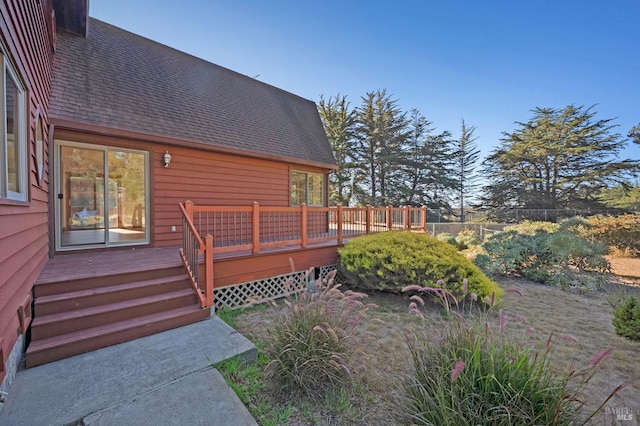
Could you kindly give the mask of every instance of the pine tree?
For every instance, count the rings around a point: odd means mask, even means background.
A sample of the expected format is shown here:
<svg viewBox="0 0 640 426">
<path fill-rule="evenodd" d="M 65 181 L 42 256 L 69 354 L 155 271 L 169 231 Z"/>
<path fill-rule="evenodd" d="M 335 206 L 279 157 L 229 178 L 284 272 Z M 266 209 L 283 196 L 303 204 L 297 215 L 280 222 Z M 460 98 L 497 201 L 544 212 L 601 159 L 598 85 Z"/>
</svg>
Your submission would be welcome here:
<svg viewBox="0 0 640 426">
<path fill-rule="evenodd" d="M 587 208 L 597 207 L 597 196 L 601 190 L 632 177 L 640 168 L 640 162 L 636 160 L 618 160 L 618 154 L 626 145 L 626 141 L 617 133 L 611 119 L 596 119 L 596 112 L 590 107 L 570 105 L 562 109 L 536 108 L 531 119 L 525 123 L 517 123 L 518 129 L 510 133 L 503 133 L 502 146 L 495 149 L 485 161 L 485 172 L 489 181 L 483 201 L 486 206 L 495 208 L 512 207 L 540 209 Z"/>
<path fill-rule="evenodd" d="M 339 169 L 329 175 L 330 190 L 329 197 L 330 204 L 335 205 L 339 204 L 348 205 L 350 200 L 354 197 L 353 190 L 355 186 L 355 167 L 353 159 L 354 143 L 354 136 L 356 115 L 354 110 L 350 108 L 346 96 L 338 94 L 334 97 L 330 96 L 326 101 L 322 95 L 317 106 L 328 139 L 331 145 Z"/>
<path fill-rule="evenodd" d="M 410 111 L 410 118 L 408 127 L 409 131 L 403 147 L 402 166 L 402 180 L 397 186 L 400 198 L 397 204 L 422 205 L 427 205 L 432 208 L 449 208 L 448 195 L 456 187 L 456 182 L 453 178 L 452 145 L 451 136 L 448 131 L 438 134 L 433 134 L 432 122 L 428 121 L 418 110 L 414 109 Z"/>
<path fill-rule="evenodd" d="M 407 124 L 406 114 L 398 106 L 398 101 L 390 95 L 384 89 L 368 93 L 362 97 L 362 104 L 357 110 L 356 141 L 354 155 L 366 177 L 365 182 L 368 187 L 368 196 L 366 202 L 372 205 L 386 205 L 393 199 L 395 177 L 400 168 L 402 152 L 402 148 L 407 136 L 406 128 Z"/>
<path fill-rule="evenodd" d="M 464 212 L 465 202 L 469 195 L 478 188 L 478 177 L 475 171 L 480 155 L 480 151 L 475 143 L 477 137 L 472 136 L 476 129 L 475 126 L 467 127 L 463 118 L 462 120 L 460 138 L 455 141 L 454 156 L 454 163 L 456 178 L 456 196 L 460 210 L 460 221 L 464 222 L 465 216 Z"/>
</svg>

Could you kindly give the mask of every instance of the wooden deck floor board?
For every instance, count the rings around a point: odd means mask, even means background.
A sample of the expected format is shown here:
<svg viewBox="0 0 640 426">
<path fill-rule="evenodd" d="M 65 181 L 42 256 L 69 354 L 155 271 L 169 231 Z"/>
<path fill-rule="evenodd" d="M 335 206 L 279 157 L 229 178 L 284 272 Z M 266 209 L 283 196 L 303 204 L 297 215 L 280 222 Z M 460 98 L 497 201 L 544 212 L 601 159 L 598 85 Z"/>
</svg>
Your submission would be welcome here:
<svg viewBox="0 0 640 426">
<path fill-rule="evenodd" d="M 155 248 L 137 248 L 87 251 L 59 254 L 49 260 L 36 282 L 35 286 L 57 282 L 63 279 L 68 281 L 115 274 L 123 274 L 144 271 L 171 268 L 180 268 L 182 264 L 179 253 L 180 246 L 171 246 Z M 234 259 L 267 256 L 280 253 L 303 251 L 302 246 L 293 244 L 285 246 L 262 248 L 259 254 L 254 254 L 249 250 L 232 251 L 214 254 L 214 262 Z M 336 246 L 336 241 L 322 241 L 307 244 L 307 249 Z"/>
</svg>

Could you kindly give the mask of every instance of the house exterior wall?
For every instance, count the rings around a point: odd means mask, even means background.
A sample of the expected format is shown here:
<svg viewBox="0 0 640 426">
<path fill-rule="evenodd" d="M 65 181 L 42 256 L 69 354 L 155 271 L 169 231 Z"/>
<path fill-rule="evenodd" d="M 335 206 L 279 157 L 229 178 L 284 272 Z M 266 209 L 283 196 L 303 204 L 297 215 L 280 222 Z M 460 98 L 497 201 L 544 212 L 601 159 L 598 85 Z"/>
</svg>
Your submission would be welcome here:
<svg viewBox="0 0 640 426">
<path fill-rule="evenodd" d="M 0 391 L 8 388 L 10 379 L 15 372 L 16 365 L 7 365 L 7 360 L 17 344 L 22 344 L 24 332 L 21 326 L 18 313 L 19 308 L 30 299 L 33 285 L 48 258 L 48 190 L 49 186 L 48 167 L 48 134 L 47 107 L 49 99 L 54 42 L 51 0 L 32 1 L 14 0 L 3 0 L 0 4 L 0 33 L 5 54 L 25 90 L 27 146 L 25 166 L 28 171 L 28 193 L 26 202 L 17 202 L 0 198 L 0 339 L 1 343 L 0 376 Z M 43 170 L 42 179 L 39 179 L 36 157 L 36 128 L 38 116 L 42 117 L 42 134 L 44 143 Z"/>
<path fill-rule="evenodd" d="M 147 141 L 55 128 L 55 139 L 148 151 L 150 160 L 150 191 L 151 209 L 150 214 L 152 246 L 182 245 L 182 217 L 177 203 L 190 200 L 197 205 L 217 205 L 250 206 L 255 200 L 262 206 L 290 206 L 289 182 L 291 169 L 320 173 L 325 173 L 324 169 L 288 163 L 181 147 Z M 169 168 L 162 167 L 162 158 L 167 150 L 172 158 Z M 176 226 L 176 232 L 171 232 L 171 226 Z"/>
</svg>

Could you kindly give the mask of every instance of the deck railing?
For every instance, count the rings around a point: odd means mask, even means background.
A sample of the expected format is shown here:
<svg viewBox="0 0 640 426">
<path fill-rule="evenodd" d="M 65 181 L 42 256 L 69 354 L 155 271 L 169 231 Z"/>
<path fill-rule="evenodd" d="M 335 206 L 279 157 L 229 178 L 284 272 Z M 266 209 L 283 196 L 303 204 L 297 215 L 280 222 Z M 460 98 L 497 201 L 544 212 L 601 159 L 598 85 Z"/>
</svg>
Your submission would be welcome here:
<svg viewBox="0 0 640 426">
<path fill-rule="evenodd" d="M 210 235 L 213 240 L 213 252 L 217 253 L 246 251 L 252 253 L 259 253 L 264 249 L 276 247 L 299 246 L 304 248 L 313 243 L 333 242 L 339 245 L 347 238 L 394 229 L 404 229 L 424 232 L 426 224 L 426 207 L 341 207 L 308 207 L 304 204 L 297 207 L 284 207 L 262 206 L 255 202 L 250 206 L 213 206 L 195 205 L 188 200 L 181 207 L 188 216 L 199 237 Z"/>
<path fill-rule="evenodd" d="M 342 245 L 344 240 L 361 235 L 400 229 L 425 232 L 427 212 L 425 207 L 341 207 L 309 207 L 304 204 L 298 207 L 285 207 L 261 206 L 256 201 L 250 206 L 215 206 L 195 205 L 189 200 L 179 206 L 183 216 L 183 246 L 180 251 L 183 262 L 203 307 L 213 305 L 213 255 L 217 253 L 233 252 L 251 254 L 257 254 L 264 250 L 275 248 L 305 248 L 312 244 L 329 244 Z M 201 278 L 199 266 L 204 257 L 204 277 Z"/>
<path fill-rule="evenodd" d="M 183 222 L 182 230 L 183 234 L 183 246 L 180 250 L 180 255 L 190 280 L 193 286 L 202 308 L 213 306 L 213 237 L 210 235 L 205 235 L 203 239 L 194 225 L 192 221 L 192 212 L 189 210 L 192 205 L 186 204 L 180 204 Z M 204 277 L 200 277 L 200 260 L 204 256 Z"/>
</svg>

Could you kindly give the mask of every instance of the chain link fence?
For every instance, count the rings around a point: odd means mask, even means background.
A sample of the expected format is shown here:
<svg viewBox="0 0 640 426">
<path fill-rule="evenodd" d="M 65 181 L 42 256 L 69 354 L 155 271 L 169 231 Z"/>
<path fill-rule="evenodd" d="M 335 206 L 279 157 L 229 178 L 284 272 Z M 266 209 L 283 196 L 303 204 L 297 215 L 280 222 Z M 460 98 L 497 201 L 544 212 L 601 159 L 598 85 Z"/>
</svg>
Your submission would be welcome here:
<svg viewBox="0 0 640 426">
<path fill-rule="evenodd" d="M 426 232 L 435 237 L 435 236 L 446 233 L 454 236 L 465 230 L 473 230 L 481 241 L 496 233 L 503 232 L 504 228 L 511 224 L 502 223 L 469 222 L 471 223 L 426 223 Z"/>
<path fill-rule="evenodd" d="M 569 218 L 579 216 L 586 217 L 598 215 L 616 216 L 628 213 L 640 215 L 640 212 L 630 212 L 617 209 L 507 209 L 491 210 L 490 215 L 488 210 L 476 209 L 465 210 L 465 222 L 461 223 L 458 216 L 444 213 L 443 211 L 435 209 L 428 209 L 428 221 L 426 225 L 426 232 L 433 236 L 446 233 L 454 236 L 465 230 L 474 230 L 477 236 L 483 240 L 495 233 L 503 231 L 505 227 L 526 221 L 540 221 L 557 222 Z"/>
<path fill-rule="evenodd" d="M 627 211 L 620 209 L 529 209 L 510 208 L 486 210 L 484 209 L 465 209 L 464 215 L 465 217 L 464 223 L 476 221 L 503 223 L 519 223 L 526 220 L 533 221 L 542 221 L 557 222 L 561 220 L 577 216 L 587 217 L 597 215 L 615 216 L 627 213 L 636 214 L 640 214 L 640 211 Z M 460 215 L 436 209 L 428 209 L 428 223 L 460 222 Z"/>
</svg>

